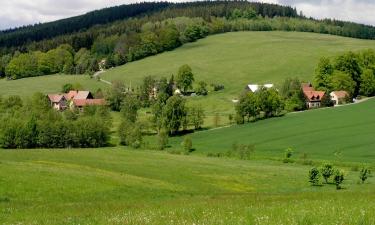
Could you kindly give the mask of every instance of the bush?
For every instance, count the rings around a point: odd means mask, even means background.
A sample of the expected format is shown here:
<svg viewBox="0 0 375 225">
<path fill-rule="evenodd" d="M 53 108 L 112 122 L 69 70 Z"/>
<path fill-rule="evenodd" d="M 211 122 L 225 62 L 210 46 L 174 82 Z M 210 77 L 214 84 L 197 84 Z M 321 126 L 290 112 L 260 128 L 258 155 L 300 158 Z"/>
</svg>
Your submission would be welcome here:
<svg viewBox="0 0 375 225">
<path fill-rule="evenodd" d="M 293 154 L 293 152 L 292 148 L 287 148 L 289 149 L 286 149 L 284 153 L 285 155 L 283 161 L 285 163 L 290 163 L 294 161 L 291 159 L 291 158 Z"/>
<path fill-rule="evenodd" d="M 192 150 L 192 140 L 190 136 L 185 136 L 185 137 L 182 143 L 183 149 L 185 153 L 190 153 Z"/>
<path fill-rule="evenodd" d="M 367 168 L 363 167 L 360 171 L 360 179 L 362 183 L 362 184 L 367 180 L 369 175 L 370 175 L 371 171 Z"/>
<path fill-rule="evenodd" d="M 341 189 L 341 185 L 343 182 L 345 178 L 344 177 L 344 173 L 340 170 L 336 170 L 334 173 L 333 179 L 336 186 L 337 191 L 338 190 Z"/>
<path fill-rule="evenodd" d="M 159 132 L 158 137 L 158 147 L 157 145 L 158 150 L 163 150 L 167 147 L 168 141 L 168 132 L 165 130 L 163 129 Z"/>
<path fill-rule="evenodd" d="M 334 169 L 332 165 L 327 163 L 325 164 L 320 168 L 320 172 L 321 172 L 323 179 L 324 177 L 325 183 L 329 184 L 328 183 L 328 179 L 334 174 Z"/>
<path fill-rule="evenodd" d="M 320 174 L 319 170 L 316 167 L 312 168 L 309 172 L 309 181 L 311 184 L 311 185 L 315 186 L 319 185 L 320 178 Z"/>
<path fill-rule="evenodd" d="M 224 90 L 225 88 L 223 84 L 212 84 L 210 85 L 216 93 L 216 91 Z"/>
<path fill-rule="evenodd" d="M 121 124 L 118 131 L 119 132 L 120 142 L 123 145 L 132 147 L 137 149 L 141 147 L 142 141 L 143 140 L 141 128 L 139 124 L 126 120 L 124 120 Z"/>
</svg>

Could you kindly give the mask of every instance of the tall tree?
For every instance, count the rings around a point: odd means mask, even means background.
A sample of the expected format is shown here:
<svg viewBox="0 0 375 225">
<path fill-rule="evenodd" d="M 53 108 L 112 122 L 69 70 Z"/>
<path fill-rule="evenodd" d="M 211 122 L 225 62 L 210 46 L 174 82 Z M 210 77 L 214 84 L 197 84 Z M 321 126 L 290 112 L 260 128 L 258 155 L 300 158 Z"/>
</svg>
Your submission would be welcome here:
<svg viewBox="0 0 375 225">
<path fill-rule="evenodd" d="M 177 82 L 177 86 L 182 89 L 185 94 L 187 90 L 192 88 L 192 85 L 194 81 L 194 75 L 190 66 L 186 64 L 179 68 L 177 77 L 176 82 Z"/>
</svg>

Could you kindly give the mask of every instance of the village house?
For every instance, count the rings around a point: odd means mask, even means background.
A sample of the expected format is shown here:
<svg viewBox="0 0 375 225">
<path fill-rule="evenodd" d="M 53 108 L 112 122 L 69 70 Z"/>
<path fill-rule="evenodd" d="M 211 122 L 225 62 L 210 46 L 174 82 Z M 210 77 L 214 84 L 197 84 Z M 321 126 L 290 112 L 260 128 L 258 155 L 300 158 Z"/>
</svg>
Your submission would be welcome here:
<svg viewBox="0 0 375 225">
<path fill-rule="evenodd" d="M 49 94 L 48 96 L 51 103 L 51 106 L 57 110 L 62 111 L 68 108 L 72 110 L 76 108 L 82 111 L 85 106 L 90 106 L 95 105 L 99 106 L 107 104 L 106 103 L 105 99 L 95 99 L 91 92 L 87 91 L 71 91 L 65 94 Z"/>
<path fill-rule="evenodd" d="M 48 96 L 49 102 L 50 100 L 51 107 L 59 111 L 62 111 L 66 109 L 67 107 L 67 101 L 64 95 L 56 94 L 49 94 Z"/>
<path fill-rule="evenodd" d="M 305 83 L 303 84 L 302 85 L 302 89 L 306 99 L 306 104 L 309 109 L 316 108 L 320 108 L 322 100 L 325 94 L 325 92 L 323 91 L 316 91 L 312 86 L 310 83 Z"/>
<path fill-rule="evenodd" d="M 266 84 L 262 85 L 254 84 L 249 84 L 244 88 L 248 91 L 252 91 L 254 93 L 264 87 L 265 88 L 269 89 L 274 87 L 274 85 L 272 84 Z"/>
<path fill-rule="evenodd" d="M 344 104 L 346 103 L 348 98 L 349 98 L 349 96 L 348 92 L 344 91 L 334 91 L 330 93 L 331 100 L 332 100 L 335 106 L 339 105 Z"/>
</svg>

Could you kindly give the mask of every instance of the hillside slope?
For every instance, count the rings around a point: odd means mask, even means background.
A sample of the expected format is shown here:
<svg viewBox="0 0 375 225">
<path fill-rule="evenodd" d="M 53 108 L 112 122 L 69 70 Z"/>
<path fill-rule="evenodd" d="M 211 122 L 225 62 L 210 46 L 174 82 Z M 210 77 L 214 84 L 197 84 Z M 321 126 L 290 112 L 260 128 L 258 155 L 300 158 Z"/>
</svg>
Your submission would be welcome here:
<svg viewBox="0 0 375 225">
<path fill-rule="evenodd" d="M 287 116 L 279 118 L 275 118 L 239 126 L 235 126 L 215 130 L 199 132 L 192 135 L 192 139 L 197 153 L 218 152 L 224 153 L 229 150 L 231 150 L 234 143 L 241 144 L 251 144 L 255 145 L 255 156 L 263 157 L 282 158 L 285 150 L 290 147 L 294 150 L 294 158 L 298 158 L 305 152 L 310 159 L 318 159 L 357 162 L 375 162 L 375 144 L 373 135 L 375 131 L 375 119 L 374 115 L 375 105 L 375 98 L 365 102 L 336 108 L 314 110 L 305 112 L 288 114 Z M 176 138 L 172 141 L 175 148 L 180 148 L 181 138 Z"/>
</svg>

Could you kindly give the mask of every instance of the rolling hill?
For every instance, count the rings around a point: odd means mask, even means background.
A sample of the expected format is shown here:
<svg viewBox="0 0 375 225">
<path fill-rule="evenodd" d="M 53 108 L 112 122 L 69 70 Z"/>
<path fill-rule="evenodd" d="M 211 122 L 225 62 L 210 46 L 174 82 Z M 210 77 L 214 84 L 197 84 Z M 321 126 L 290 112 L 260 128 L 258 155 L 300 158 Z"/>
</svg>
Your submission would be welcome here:
<svg viewBox="0 0 375 225">
<path fill-rule="evenodd" d="M 286 32 L 236 32 L 211 36 L 193 43 L 187 44 L 173 51 L 167 52 L 112 69 L 101 75 L 103 79 L 111 81 L 118 80 L 124 81 L 128 85 L 139 85 L 144 77 L 150 75 L 157 77 L 163 76 L 168 77 L 177 73 L 178 67 L 184 64 L 189 64 L 193 69 L 196 81 L 204 81 L 208 83 L 220 83 L 225 85 L 225 90 L 220 92 L 212 93 L 203 98 L 198 97 L 190 100 L 204 105 L 208 116 L 207 124 L 213 123 L 211 117 L 216 113 L 222 115 L 221 123 L 225 124 L 228 114 L 234 111 L 232 99 L 237 97 L 247 83 L 273 83 L 278 84 L 288 77 L 297 77 L 306 81 L 311 81 L 318 61 L 323 56 L 333 56 L 345 51 L 373 48 L 375 41 L 346 38 L 335 36 L 310 33 Z M 86 76 L 54 75 L 52 76 L 30 78 L 12 81 L 0 80 L 0 95 L 18 94 L 22 96 L 27 96 L 37 91 L 45 93 L 60 91 L 63 84 L 70 82 L 79 82 L 85 87 L 93 91 L 100 87 L 104 89 L 107 85 L 90 79 Z"/>
<path fill-rule="evenodd" d="M 373 113 L 375 108 L 375 98 L 361 103 L 334 108 L 314 110 L 298 113 L 292 113 L 280 118 L 275 118 L 239 126 L 199 132 L 192 134 L 192 139 L 197 153 L 205 154 L 209 152 L 213 153 L 224 152 L 231 150 L 234 143 L 241 144 L 252 144 L 256 146 L 255 152 L 254 156 L 259 157 L 282 158 L 285 150 L 290 147 L 294 150 L 294 158 L 298 159 L 305 152 L 310 159 L 319 160 L 329 160 L 351 162 L 364 162 L 375 163 L 375 158 L 373 133 L 375 132 L 375 118 Z M 180 148 L 181 138 L 175 138 L 171 143 L 176 148 Z"/>
</svg>

